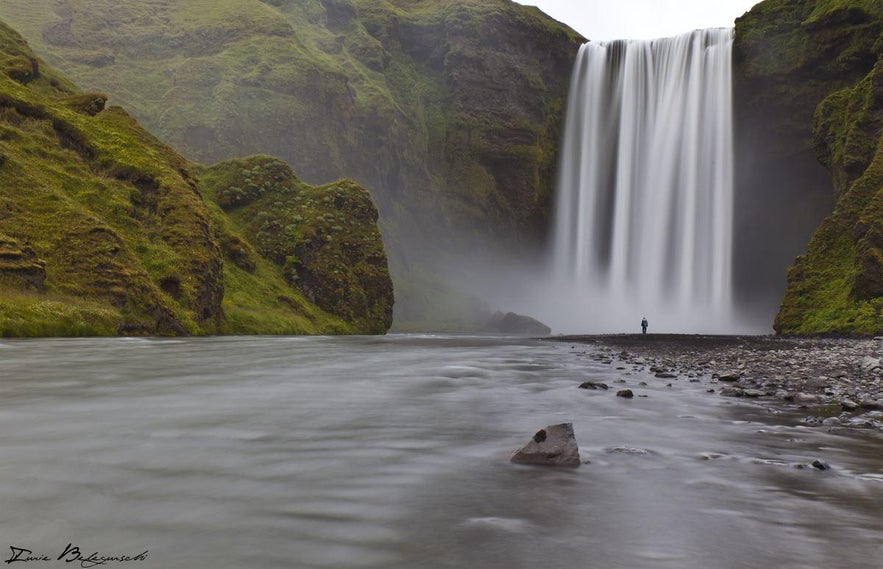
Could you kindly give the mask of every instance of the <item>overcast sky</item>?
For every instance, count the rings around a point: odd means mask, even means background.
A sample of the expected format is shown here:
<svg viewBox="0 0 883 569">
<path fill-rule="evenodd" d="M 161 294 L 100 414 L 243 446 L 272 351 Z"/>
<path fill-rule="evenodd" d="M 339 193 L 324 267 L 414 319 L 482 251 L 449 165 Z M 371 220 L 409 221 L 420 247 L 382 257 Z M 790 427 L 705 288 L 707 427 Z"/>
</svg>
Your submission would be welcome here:
<svg viewBox="0 0 883 569">
<path fill-rule="evenodd" d="M 701 28 L 720 27 L 732 27 L 735 19 L 745 13 L 761 0 L 515 0 L 522 4 L 537 6 L 547 14 L 571 27 L 588 39 L 595 41 L 605 41 L 617 39 L 651 39 L 676 35 Z"/>
</svg>

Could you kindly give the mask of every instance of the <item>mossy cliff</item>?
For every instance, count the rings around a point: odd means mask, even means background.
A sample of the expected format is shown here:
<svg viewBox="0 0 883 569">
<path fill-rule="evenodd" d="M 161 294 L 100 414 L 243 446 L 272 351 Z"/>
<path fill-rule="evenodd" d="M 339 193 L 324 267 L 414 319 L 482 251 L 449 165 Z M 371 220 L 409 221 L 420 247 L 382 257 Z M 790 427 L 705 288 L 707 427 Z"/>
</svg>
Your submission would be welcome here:
<svg viewBox="0 0 883 569">
<path fill-rule="evenodd" d="M 105 107 L 106 95 L 81 93 L 72 84 L 40 62 L 16 33 L 0 22 L 0 336 L 145 334 L 379 332 L 388 328 L 388 317 L 358 313 L 360 304 L 319 308 L 286 281 L 285 273 L 260 255 L 253 255 L 252 274 L 260 276 L 258 284 L 237 273 L 238 268 L 225 248 L 237 234 L 237 223 L 206 200 L 190 163 L 144 130 L 121 107 Z M 373 240 L 367 254 L 383 271 L 383 251 L 376 246 L 377 227 L 361 218 L 347 238 Z M 364 191 L 339 182 L 343 200 L 369 210 Z M 246 239 L 239 240 L 242 250 L 254 250 Z M 322 258 L 312 272 L 322 277 Z M 361 251 L 361 240 L 352 246 Z"/>
<path fill-rule="evenodd" d="M 476 251 L 507 247 L 522 253 L 543 240 L 554 180 L 562 113 L 572 62 L 582 38 L 537 10 L 506 0 L 265 0 L 158 2 L 145 0 L 3 0 L 0 15 L 19 28 L 46 59 L 84 86 L 109 93 L 155 134 L 193 160 L 208 163 L 243 155 L 268 154 L 282 158 L 306 181 L 315 185 L 349 177 L 370 190 L 378 206 L 402 307 L 420 317 L 426 289 L 411 280 L 422 260 L 464 250 Z"/>
<path fill-rule="evenodd" d="M 742 219 L 741 232 L 753 231 L 756 238 L 743 259 L 744 278 L 751 279 L 750 248 L 775 242 L 780 233 L 800 234 L 818 223 L 805 255 L 798 257 L 787 276 L 787 286 L 774 327 L 777 332 L 794 334 L 845 333 L 875 334 L 883 331 L 881 251 L 883 244 L 883 160 L 880 149 L 883 127 L 883 6 L 876 0 L 766 0 L 736 22 L 735 51 L 739 170 L 737 185 L 743 199 L 760 204 L 770 213 Z M 786 243 L 782 250 L 793 249 L 795 243 Z"/>
<path fill-rule="evenodd" d="M 227 258 L 241 271 L 254 274 L 256 253 L 273 263 L 281 271 L 286 284 L 303 292 L 310 302 L 350 323 L 358 330 L 369 333 L 385 333 L 392 324 L 393 290 L 382 240 L 377 224 L 378 213 L 367 191 L 348 179 L 318 187 L 309 186 L 298 179 L 286 163 L 263 155 L 243 160 L 230 160 L 200 171 L 199 176 L 209 196 L 227 213 L 243 237 L 222 230 L 222 247 Z"/>
</svg>

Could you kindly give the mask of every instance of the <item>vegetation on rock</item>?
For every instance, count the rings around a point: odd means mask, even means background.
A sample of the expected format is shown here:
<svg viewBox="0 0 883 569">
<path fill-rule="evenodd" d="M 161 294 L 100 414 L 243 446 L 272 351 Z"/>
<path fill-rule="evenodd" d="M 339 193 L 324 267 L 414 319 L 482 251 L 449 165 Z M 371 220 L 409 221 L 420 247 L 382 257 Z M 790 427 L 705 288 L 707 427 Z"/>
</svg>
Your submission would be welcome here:
<svg viewBox="0 0 883 569">
<path fill-rule="evenodd" d="M 736 65 L 743 131 L 752 131 L 742 148 L 756 145 L 755 151 L 765 157 L 764 166 L 747 175 L 743 188 L 755 184 L 754 196 L 779 190 L 788 183 L 799 190 L 793 203 L 808 203 L 813 191 L 827 192 L 837 200 L 833 210 L 816 229 L 805 255 L 798 257 L 788 274 L 787 287 L 774 327 L 777 332 L 789 334 L 876 334 L 883 330 L 883 166 L 883 5 L 874 0 L 765 0 L 737 22 Z M 824 178 L 812 174 L 810 158 L 817 159 L 829 170 L 834 188 Z"/>
<path fill-rule="evenodd" d="M 42 64 L 18 35 L 0 23 L 0 336 L 147 334 L 385 332 L 389 322 L 380 315 L 350 313 L 337 306 L 338 316 L 319 308 L 286 283 L 282 271 L 253 251 L 255 247 L 237 233 L 234 221 L 204 199 L 190 164 L 139 126 L 123 109 L 113 106 L 105 108 L 106 95 L 79 93 L 70 83 Z M 375 224 L 359 219 L 359 229 L 375 240 L 369 254 L 384 259 Z M 345 200 L 360 201 L 365 193 L 343 184 Z M 321 273 L 323 260 L 318 260 L 314 272 Z"/>
<path fill-rule="evenodd" d="M 310 186 L 300 181 L 283 161 L 264 156 L 257 156 L 242 160 L 230 160 L 200 171 L 200 175 L 209 196 L 213 197 L 241 230 L 244 239 L 234 236 L 224 240 L 222 248 L 232 263 L 245 272 L 253 272 L 255 255 L 247 243 L 253 243 L 257 253 L 275 265 L 288 285 L 299 290 L 314 304 L 365 332 L 385 333 L 392 323 L 393 291 L 382 240 L 377 224 L 378 213 L 367 191 L 348 179 L 319 187 Z"/>
</svg>

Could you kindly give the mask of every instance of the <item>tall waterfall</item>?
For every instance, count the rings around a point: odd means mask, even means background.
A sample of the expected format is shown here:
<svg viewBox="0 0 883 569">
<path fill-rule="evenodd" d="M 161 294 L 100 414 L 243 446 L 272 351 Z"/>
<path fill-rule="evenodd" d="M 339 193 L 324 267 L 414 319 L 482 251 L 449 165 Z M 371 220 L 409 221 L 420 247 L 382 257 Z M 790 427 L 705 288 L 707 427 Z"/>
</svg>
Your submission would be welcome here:
<svg viewBox="0 0 883 569">
<path fill-rule="evenodd" d="M 733 170 L 731 61 L 733 30 L 712 28 L 661 40 L 587 43 L 579 50 L 571 83 L 559 177 L 553 246 L 553 274 L 560 287 L 555 294 L 569 306 L 567 313 L 581 321 L 569 323 L 570 328 L 600 331 L 636 330 L 642 316 L 649 318 L 651 331 L 731 331 L 731 293 Z"/>
</svg>

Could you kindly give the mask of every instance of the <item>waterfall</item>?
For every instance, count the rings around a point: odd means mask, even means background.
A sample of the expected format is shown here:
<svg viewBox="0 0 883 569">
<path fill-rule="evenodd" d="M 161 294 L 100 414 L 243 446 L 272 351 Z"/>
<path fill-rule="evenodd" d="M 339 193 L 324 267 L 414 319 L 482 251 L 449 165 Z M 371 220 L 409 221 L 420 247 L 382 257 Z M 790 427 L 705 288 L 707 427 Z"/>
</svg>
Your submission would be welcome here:
<svg viewBox="0 0 883 569">
<path fill-rule="evenodd" d="M 566 306 L 553 320 L 572 320 L 562 328 L 606 332 L 637 329 L 642 315 L 649 317 L 651 331 L 692 332 L 732 331 L 731 294 L 733 171 L 731 63 L 733 30 L 712 28 L 661 40 L 588 43 L 581 47 L 574 68 L 569 96 L 557 192 L 552 258 L 557 300 Z"/>
</svg>

